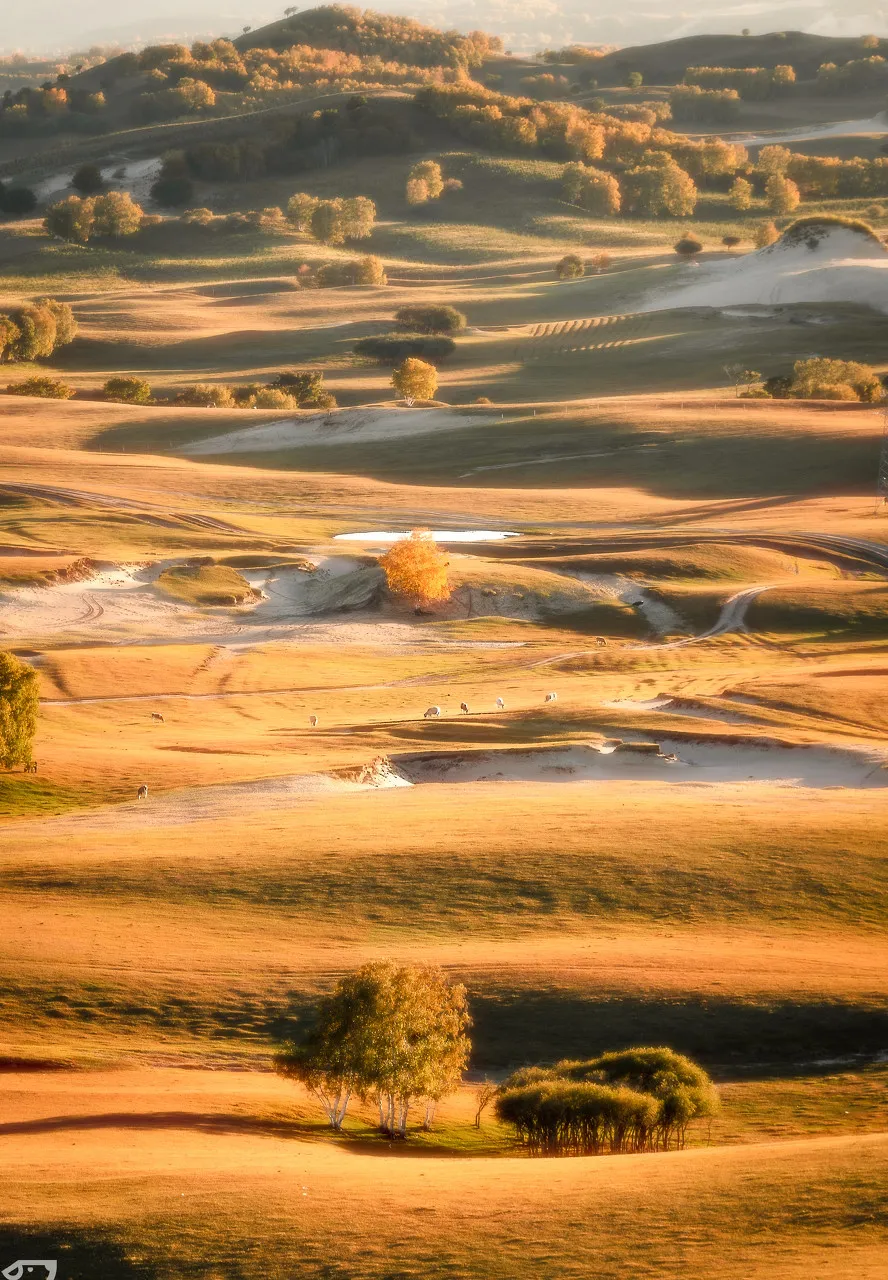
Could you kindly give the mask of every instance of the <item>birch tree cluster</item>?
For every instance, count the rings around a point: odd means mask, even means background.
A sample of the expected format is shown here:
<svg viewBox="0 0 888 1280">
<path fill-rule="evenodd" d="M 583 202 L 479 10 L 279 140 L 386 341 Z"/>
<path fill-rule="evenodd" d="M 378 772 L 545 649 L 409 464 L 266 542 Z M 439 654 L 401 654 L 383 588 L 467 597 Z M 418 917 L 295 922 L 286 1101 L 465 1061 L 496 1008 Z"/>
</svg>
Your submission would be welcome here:
<svg viewBox="0 0 888 1280">
<path fill-rule="evenodd" d="M 436 1102 L 457 1089 L 468 1060 L 470 1042 L 467 1033 L 470 1023 L 464 986 L 448 984 L 440 970 L 373 962 L 342 979 L 329 997 L 320 1002 L 314 1027 L 300 1043 L 287 1043 L 275 1059 L 277 1073 L 302 1083 L 319 1101 L 333 1130 L 341 1129 L 353 1097 L 377 1107 L 380 1131 L 392 1138 L 406 1139 L 409 1114 L 421 1105 L 424 1127 L 431 1128 Z"/>
</svg>

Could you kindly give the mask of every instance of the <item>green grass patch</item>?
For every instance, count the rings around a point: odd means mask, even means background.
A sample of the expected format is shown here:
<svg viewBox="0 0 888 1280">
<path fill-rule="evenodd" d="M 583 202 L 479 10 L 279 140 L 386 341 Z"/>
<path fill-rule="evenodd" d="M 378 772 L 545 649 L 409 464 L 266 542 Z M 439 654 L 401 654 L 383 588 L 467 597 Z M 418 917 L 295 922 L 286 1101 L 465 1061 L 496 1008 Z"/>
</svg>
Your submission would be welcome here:
<svg viewBox="0 0 888 1280">
<path fill-rule="evenodd" d="M 37 775 L 18 775 L 0 772 L 0 818 L 36 817 L 60 814 L 72 809 L 100 802 L 104 797 L 82 788 L 64 787 Z"/>
<path fill-rule="evenodd" d="M 174 566 L 163 571 L 155 582 L 156 588 L 166 595 L 182 603 L 198 606 L 227 605 L 238 605 L 255 598 L 255 591 L 237 570 L 230 566 L 220 565 Z"/>
</svg>

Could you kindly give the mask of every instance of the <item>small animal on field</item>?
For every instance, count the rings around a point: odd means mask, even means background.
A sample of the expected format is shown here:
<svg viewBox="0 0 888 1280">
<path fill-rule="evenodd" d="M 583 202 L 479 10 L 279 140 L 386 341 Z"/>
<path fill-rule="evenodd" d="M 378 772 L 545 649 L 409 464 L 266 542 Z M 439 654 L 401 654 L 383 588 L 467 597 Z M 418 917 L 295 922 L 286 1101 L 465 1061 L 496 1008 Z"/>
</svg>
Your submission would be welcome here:
<svg viewBox="0 0 888 1280">
<path fill-rule="evenodd" d="M 554 692 L 550 692 L 545 695 L 545 703 L 553 703 L 557 701 L 557 694 Z"/>
<path fill-rule="evenodd" d="M 496 700 L 496 707 L 501 710 L 505 708 L 504 700 L 500 696 Z"/>
<path fill-rule="evenodd" d="M 24 765 L 24 773 L 35 774 L 38 772 L 37 761 L 31 760 Z"/>
<path fill-rule="evenodd" d="M 309 723 L 312 728 L 316 728 L 318 726 L 319 720 L 317 715 L 309 715 Z"/>
<path fill-rule="evenodd" d="M 595 642 L 596 646 L 601 647 L 607 647 L 608 643 L 606 638 L 598 636 L 600 637 L 596 637 Z"/>
<path fill-rule="evenodd" d="M 161 713 L 155 712 L 151 712 L 151 720 L 158 721 L 164 724 L 164 717 Z"/>
<path fill-rule="evenodd" d="M 145 784 L 143 784 L 138 788 L 137 797 L 138 800 L 146 800 L 148 796 L 148 786 Z"/>
<path fill-rule="evenodd" d="M 469 710 L 467 703 L 461 701 L 460 708 L 461 712 L 468 714 Z"/>
<path fill-rule="evenodd" d="M 441 708 L 438 706 L 431 706 L 424 713 L 424 718 L 437 718 L 441 716 Z"/>
</svg>

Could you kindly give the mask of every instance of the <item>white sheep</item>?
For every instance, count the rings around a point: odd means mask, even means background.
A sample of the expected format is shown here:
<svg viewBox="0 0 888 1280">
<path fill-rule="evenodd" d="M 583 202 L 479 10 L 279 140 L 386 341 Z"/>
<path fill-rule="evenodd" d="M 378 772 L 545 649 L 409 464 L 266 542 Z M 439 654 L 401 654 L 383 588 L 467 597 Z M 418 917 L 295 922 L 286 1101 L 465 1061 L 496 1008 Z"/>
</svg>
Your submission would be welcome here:
<svg viewBox="0 0 888 1280">
<path fill-rule="evenodd" d="M 505 705 L 504 701 L 501 697 L 497 697 L 496 702 L 496 707 L 500 710 L 504 709 Z"/>
<path fill-rule="evenodd" d="M 554 692 L 550 692 L 545 695 L 545 703 L 553 703 L 557 701 L 557 694 Z"/>
<path fill-rule="evenodd" d="M 430 706 L 424 713 L 424 718 L 437 718 L 441 716 L 441 708 L 438 706 Z"/>
</svg>

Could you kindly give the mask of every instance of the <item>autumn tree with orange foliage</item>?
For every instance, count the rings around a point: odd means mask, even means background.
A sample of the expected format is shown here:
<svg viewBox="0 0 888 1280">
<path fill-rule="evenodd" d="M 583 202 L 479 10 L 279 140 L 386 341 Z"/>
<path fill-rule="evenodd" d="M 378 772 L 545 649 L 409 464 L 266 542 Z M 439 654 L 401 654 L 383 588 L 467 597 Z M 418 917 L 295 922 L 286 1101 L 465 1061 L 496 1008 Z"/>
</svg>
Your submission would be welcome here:
<svg viewBox="0 0 888 1280">
<path fill-rule="evenodd" d="M 439 548 L 428 530 L 415 529 L 408 537 L 395 542 L 391 548 L 379 561 L 385 573 L 388 588 L 394 596 L 410 600 L 418 606 L 449 599 L 450 595 L 448 576 L 449 560 Z"/>
</svg>

